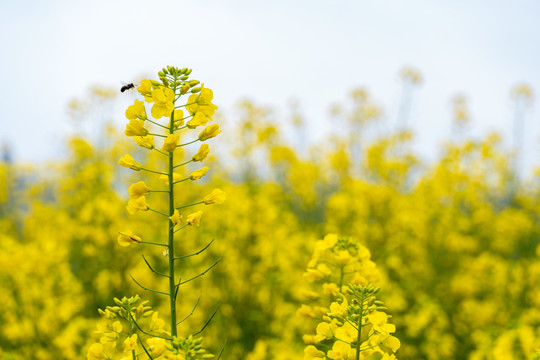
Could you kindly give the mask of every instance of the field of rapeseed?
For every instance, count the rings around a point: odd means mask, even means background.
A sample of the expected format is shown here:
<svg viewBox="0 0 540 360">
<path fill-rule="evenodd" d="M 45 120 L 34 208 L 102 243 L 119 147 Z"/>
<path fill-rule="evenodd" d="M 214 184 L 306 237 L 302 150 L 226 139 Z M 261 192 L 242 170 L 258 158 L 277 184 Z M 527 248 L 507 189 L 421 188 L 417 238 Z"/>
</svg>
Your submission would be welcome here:
<svg viewBox="0 0 540 360">
<path fill-rule="evenodd" d="M 540 358 L 540 229 L 540 173 L 522 180 L 516 174 L 514 157 L 503 149 L 500 135 L 494 134 L 475 141 L 456 136 L 436 163 L 421 163 L 412 150 L 414 135 L 403 129 L 387 136 L 369 136 L 383 113 L 365 89 L 352 92 L 349 103 L 335 108 L 333 120 L 345 130 L 310 148 L 300 140 L 305 122 L 298 114 L 287 120 L 296 140 L 292 145 L 269 109 L 244 100 L 239 106 L 239 115 L 235 122 L 215 114 L 219 100 L 186 69 L 165 67 L 154 80 L 143 80 L 130 96 L 136 98 L 126 111 L 126 129 L 106 126 L 98 138 L 75 136 L 68 142 L 69 153 L 64 160 L 48 164 L 21 165 L 4 160 L 0 165 L 0 360 L 36 359 L 245 359 L 249 360 L 442 359 L 504 360 Z M 466 101 L 457 97 L 453 105 L 457 134 L 468 120 Z M 114 101 L 114 93 L 96 89 L 94 107 L 105 101 Z M 532 97 L 528 89 L 518 89 L 515 97 Z M 71 112 L 77 116 L 79 106 L 74 102 Z M 405 73 L 412 82 L 419 78 Z"/>
</svg>

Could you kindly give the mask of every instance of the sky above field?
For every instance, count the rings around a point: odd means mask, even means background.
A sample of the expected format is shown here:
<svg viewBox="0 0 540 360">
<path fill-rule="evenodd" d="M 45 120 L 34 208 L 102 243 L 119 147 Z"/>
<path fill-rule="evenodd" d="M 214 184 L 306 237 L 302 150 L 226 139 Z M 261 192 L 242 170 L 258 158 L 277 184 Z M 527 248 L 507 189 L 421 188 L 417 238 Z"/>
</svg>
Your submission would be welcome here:
<svg viewBox="0 0 540 360">
<path fill-rule="evenodd" d="M 227 117 L 233 117 L 235 105 L 240 99 L 249 98 L 260 104 L 276 107 L 284 119 L 290 99 L 298 100 L 308 123 L 308 137 L 311 142 L 325 143 L 327 131 L 332 127 L 328 109 L 331 104 L 346 101 L 347 94 L 356 87 L 366 87 L 384 108 L 386 128 L 390 129 L 395 125 L 401 88 L 398 73 L 405 66 L 412 66 L 422 73 L 425 82 L 413 92 L 409 124 L 417 132 L 417 150 L 422 158 L 433 159 L 450 132 L 451 98 L 457 93 L 464 93 L 469 99 L 472 122 L 469 135 L 479 138 L 492 131 L 503 133 L 507 147 L 511 145 L 513 110 L 508 94 L 515 83 L 527 82 L 538 95 L 540 91 L 540 2 L 533 0 L 501 1 L 366 0 L 362 1 L 275 0 L 262 2 L 250 0 L 212 1 L 21 1 L 0 2 L 0 35 L 1 39 L 0 76 L 4 84 L 0 91 L 2 113 L 0 141 L 10 144 L 15 160 L 38 161 L 62 157 L 66 136 L 74 130 L 65 109 L 72 98 L 85 96 L 89 87 L 95 85 L 117 88 L 147 74 L 151 75 L 165 65 L 194 68 L 193 75 L 214 90 L 215 101 Z M 527 113 L 524 146 L 527 164 L 540 164 L 540 105 L 538 100 Z M 112 113 L 120 129 L 124 121 L 122 108 L 133 102 L 133 95 L 128 95 Z"/>
</svg>

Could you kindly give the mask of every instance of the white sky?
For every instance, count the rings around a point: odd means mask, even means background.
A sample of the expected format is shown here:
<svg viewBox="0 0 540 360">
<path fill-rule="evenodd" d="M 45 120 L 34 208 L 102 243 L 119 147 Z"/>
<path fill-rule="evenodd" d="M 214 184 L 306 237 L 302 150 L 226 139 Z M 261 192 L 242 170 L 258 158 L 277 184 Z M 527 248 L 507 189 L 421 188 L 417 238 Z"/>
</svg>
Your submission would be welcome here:
<svg viewBox="0 0 540 360">
<path fill-rule="evenodd" d="M 290 98 L 298 99 L 307 118 L 311 140 L 325 141 L 324 135 L 329 125 L 328 108 L 331 103 L 344 101 L 350 89 L 365 85 L 385 110 L 389 121 L 394 122 L 400 89 L 398 72 L 406 64 L 421 70 L 425 82 L 414 94 L 411 122 L 416 130 L 420 155 L 427 158 L 436 154 L 450 130 L 450 98 L 459 91 L 469 96 L 473 123 L 472 134 L 478 137 L 494 129 L 508 135 L 505 140 L 510 144 L 512 111 L 508 92 L 517 82 L 527 82 L 539 96 L 540 89 L 540 0 L 456 0 L 448 1 L 426 0 L 333 0 L 265 1 L 243 0 L 141 1 L 137 0 L 51 1 L 0 1 L 0 78 L 4 84 L 0 91 L 1 117 L 0 140 L 7 140 L 12 145 L 16 160 L 40 161 L 61 156 L 64 138 L 71 128 L 67 121 L 66 106 L 71 98 L 84 95 L 89 86 L 97 84 L 118 87 L 144 74 L 153 74 L 165 65 L 193 68 L 195 77 L 203 80 L 214 92 L 215 101 L 227 116 L 238 100 L 247 97 L 259 103 L 284 108 Z M 528 163 L 540 164 L 540 106 L 538 100 L 528 114 L 525 149 Z"/>
</svg>

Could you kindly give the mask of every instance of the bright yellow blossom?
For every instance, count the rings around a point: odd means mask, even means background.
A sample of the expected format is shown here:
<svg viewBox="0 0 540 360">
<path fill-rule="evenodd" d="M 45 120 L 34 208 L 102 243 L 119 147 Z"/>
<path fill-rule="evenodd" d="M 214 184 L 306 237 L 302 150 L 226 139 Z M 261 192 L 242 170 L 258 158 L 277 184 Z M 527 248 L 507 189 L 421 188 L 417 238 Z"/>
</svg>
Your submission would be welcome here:
<svg viewBox="0 0 540 360">
<path fill-rule="evenodd" d="M 126 155 L 119 159 L 119 165 L 130 168 L 130 169 L 138 171 L 142 168 L 142 165 L 133 159 L 130 155 L 126 154 Z"/>
<path fill-rule="evenodd" d="M 175 150 L 178 144 L 179 138 L 179 134 L 169 134 L 165 140 L 162 149 L 163 151 L 172 152 Z"/>
<path fill-rule="evenodd" d="M 156 358 L 160 356 L 165 352 L 166 348 L 165 346 L 166 342 L 164 339 L 158 338 L 149 338 L 147 341 L 148 349 L 152 358 L 156 359 Z"/>
<path fill-rule="evenodd" d="M 204 84 L 202 84 L 202 88 L 200 93 L 191 95 L 188 99 L 186 108 L 190 113 L 192 115 L 199 113 L 202 113 L 207 119 L 211 120 L 213 115 L 218 107 L 210 102 L 213 98 L 213 94 L 212 90 L 204 87 Z"/>
<path fill-rule="evenodd" d="M 308 345 L 304 350 L 304 360 L 323 360 L 326 358 L 325 353 L 319 350 L 314 346 L 312 345 Z"/>
<path fill-rule="evenodd" d="M 144 147 L 148 149 L 152 149 L 155 147 L 152 135 L 148 135 L 144 136 L 133 136 L 133 139 L 137 142 L 139 146 Z"/>
<path fill-rule="evenodd" d="M 210 150 L 208 144 L 207 145 L 206 143 L 201 145 L 197 153 L 193 155 L 192 160 L 192 161 L 196 162 L 201 161 L 205 159 L 209 153 Z"/>
<path fill-rule="evenodd" d="M 142 241 L 142 239 L 128 231 L 124 232 L 120 232 L 117 238 L 118 243 L 122 246 L 126 247 L 132 244 L 140 244 Z"/>
<path fill-rule="evenodd" d="M 145 101 L 148 102 L 152 102 L 152 84 L 150 80 L 146 79 L 145 79 L 141 81 L 141 85 L 137 88 L 138 92 L 142 95 L 145 96 Z"/>
<path fill-rule="evenodd" d="M 126 111 L 125 114 L 128 120 L 133 120 L 139 119 L 144 121 L 147 117 L 146 108 L 145 110 L 144 102 L 136 99 L 133 105 L 129 106 Z"/>
<path fill-rule="evenodd" d="M 152 98 L 154 102 L 151 110 L 152 118 L 159 119 L 165 116 L 170 116 L 170 115 L 174 109 L 174 103 L 173 103 L 175 96 L 174 91 L 168 88 L 160 88 L 152 91 Z"/>
<path fill-rule="evenodd" d="M 350 345 L 344 342 L 340 341 L 336 341 L 333 345 L 332 350 L 329 350 L 327 354 L 328 358 L 335 360 L 355 360 L 356 350 L 352 349 Z"/>
<path fill-rule="evenodd" d="M 169 217 L 169 218 L 173 224 L 173 225 L 177 225 L 177 224 L 182 222 L 182 216 L 176 208 L 172 216 Z"/>
<path fill-rule="evenodd" d="M 144 121 L 142 120 L 130 120 L 130 122 L 126 125 L 126 129 L 124 133 L 127 136 L 145 136 L 148 134 L 148 130 L 144 127 Z"/>
<path fill-rule="evenodd" d="M 104 349 L 103 345 L 99 343 L 93 343 L 88 350 L 87 356 L 87 360 L 104 360 L 109 358 L 105 352 Z"/>
<path fill-rule="evenodd" d="M 126 339 L 124 342 L 126 349 L 126 351 L 129 351 L 136 350 L 137 346 L 137 334 L 134 334 L 130 337 L 126 338 Z"/>
<path fill-rule="evenodd" d="M 202 168 L 192 172 L 189 176 L 190 179 L 193 180 L 197 180 L 205 176 L 209 169 L 209 167 L 206 167 L 206 166 Z"/>
<path fill-rule="evenodd" d="M 217 124 L 212 124 L 204 129 L 199 135 L 198 138 L 200 141 L 204 141 L 208 139 L 212 138 L 216 136 L 221 132 L 219 129 L 219 125 Z"/>
<path fill-rule="evenodd" d="M 182 118 L 184 117 L 183 112 L 181 109 L 175 109 L 174 112 L 174 127 L 177 128 L 183 125 L 185 120 Z"/>
<path fill-rule="evenodd" d="M 214 189 L 211 193 L 206 196 L 205 196 L 203 200 L 206 205 L 215 204 L 221 204 L 225 202 L 226 198 L 226 193 L 219 189 Z"/>
<path fill-rule="evenodd" d="M 200 224 L 200 220 L 203 213 L 202 211 L 198 211 L 196 212 L 191 214 L 187 216 L 187 218 L 186 223 L 189 225 L 194 225 L 199 226 Z"/>
<path fill-rule="evenodd" d="M 151 192 L 151 190 L 143 181 L 139 181 L 139 182 L 132 184 L 128 189 L 128 191 L 130 199 L 136 199 L 147 194 Z"/>
<path fill-rule="evenodd" d="M 134 199 L 129 200 L 128 203 L 127 209 L 129 213 L 133 215 L 134 214 L 139 210 L 146 211 L 150 208 L 149 207 L 144 196 L 141 196 L 140 198 Z"/>
<path fill-rule="evenodd" d="M 209 121 L 209 119 L 201 112 L 197 112 L 191 120 L 186 123 L 188 124 L 186 124 L 188 128 L 193 129 L 199 126 L 205 126 Z"/>
</svg>

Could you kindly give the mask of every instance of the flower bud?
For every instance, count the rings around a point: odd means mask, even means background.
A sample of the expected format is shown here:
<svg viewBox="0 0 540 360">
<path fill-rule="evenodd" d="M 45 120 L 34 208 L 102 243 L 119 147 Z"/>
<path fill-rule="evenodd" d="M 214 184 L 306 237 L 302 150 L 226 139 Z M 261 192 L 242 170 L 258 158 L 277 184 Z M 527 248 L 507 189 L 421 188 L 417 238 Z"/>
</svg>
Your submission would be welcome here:
<svg viewBox="0 0 540 360">
<path fill-rule="evenodd" d="M 196 87 L 192 89 L 191 92 L 192 93 L 197 93 L 201 91 L 201 87 Z"/>
<path fill-rule="evenodd" d="M 187 69 L 186 71 L 186 75 L 187 75 L 191 74 L 192 70 L 193 69 Z"/>
<path fill-rule="evenodd" d="M 184 80 L 186 80 L 190 77 L 186 75 L 183 76 L 179 79 Z"/>
<path fill-rule="evenodd" d="M 188 82 L 191 87 L 193 87 L 199 84 L 201 82 L 197 80 L 192 80 Z"/>
</svg>

